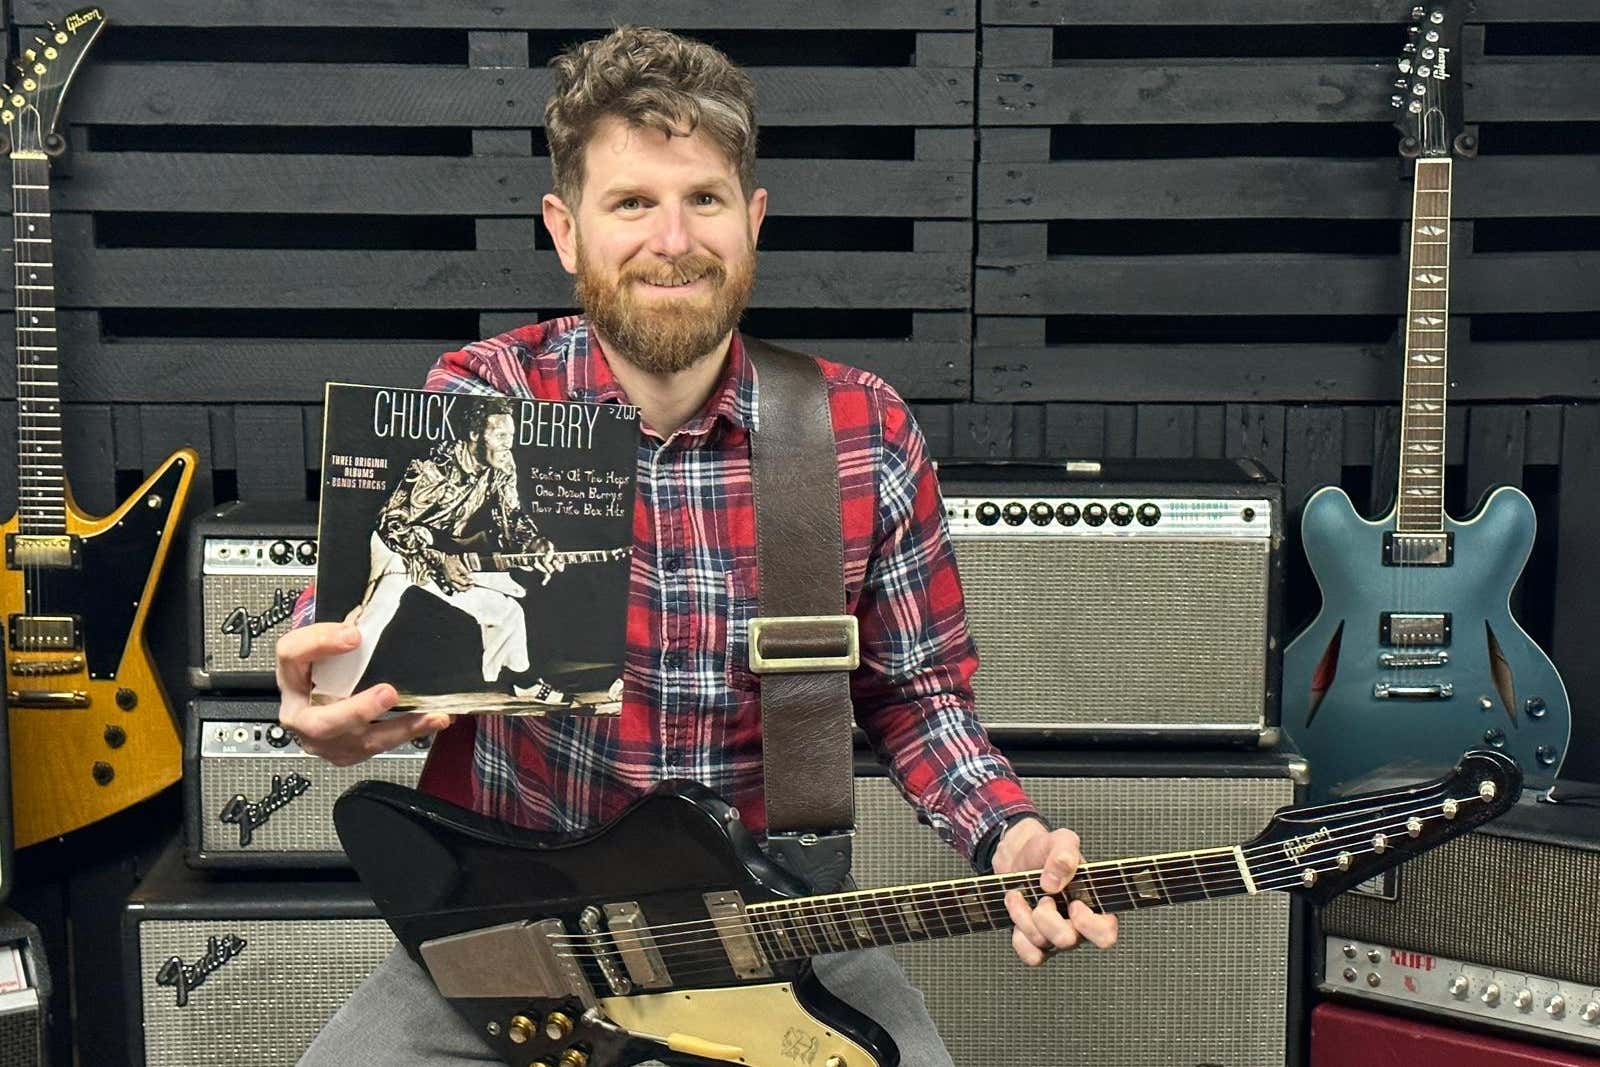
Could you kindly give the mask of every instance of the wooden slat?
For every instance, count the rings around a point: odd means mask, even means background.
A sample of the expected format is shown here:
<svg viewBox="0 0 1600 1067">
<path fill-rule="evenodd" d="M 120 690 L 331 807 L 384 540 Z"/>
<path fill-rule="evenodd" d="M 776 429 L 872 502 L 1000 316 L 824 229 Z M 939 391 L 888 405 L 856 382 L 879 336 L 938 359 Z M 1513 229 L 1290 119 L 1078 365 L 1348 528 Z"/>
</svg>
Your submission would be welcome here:
<svg viewBox="0 0 1600 1067">
<path fill-rule="evenodd" d="M 1399 24 L 1409 10 L 1388 0 L 1322 0 L 1315 4 L 1287 4 L 1277 0 L 1230 0 L 1225 4 L 1203 4 L 1190 0 L 986 0 L 981 13 L 984 25 L 1100 25 L 1163 26 L 1220 25 L 1224 26 L 1279 25 Z M 1469 17 L 1475 22 L 1581 22 L 1595 19 L 1595 10 L 1590 0 L 1475 0 Z"/>
<path fill-rule="evenodd" d="M 114 432 L 110 406 L 103 404 L 74 404 L 68 403 L 63 421 L 63 441 L 64 461 L 71 491 L 78 506 L 92 515 L 105 515 L 116 508 Z"/>
<path fill-rule="evenodd" d="M 1067 459 L 1100 457 L 1105 452 L 1105 409 L 1102 405 L 1085 403 L 1060 403 L 1046 405 L 1046 446 L 1048 455 Z"/>
<path fill-rule="evenodd" d="M 1195 410 L 1191 404 L 1141 404 L 1136 406 L 1136 427 L 1135 454 L 1140 457 L 1155 458 L 1188 458 L 1193 456 L 1195 441 Z"/>
<path fill-rule="evenodd" d="M 1451 422 L 1467 424 L 1466 459 L 1466 500 L 1471 508 L 1487 490 L 1498 485 L 1523 485 L 1527 421 L 1525 409 L 1516 405 L 1477 405 L 1464 410 L 1453 408 Z"/>
<path fill-rule="evenodd" d="M 1396 346 L 1294 343 L 1221 345 L 1157 344 L 1082 344 L 1030 347 L 978 346 L 974 353 L 974 395 L 979 400 L 1029 402 L 1062 400 L 1168 402 L 1191 400 L 1246 401 L 1396 401 L 1400 396 L 1401 362 Z M 1600 399 L 1600 341 L 1534 342 L 1480 342 L 1458 345 L 1451 350 L 1453 401 L 1533 400 L 1557 397 Z"/>
<path fill-rule="evenodd" d="M 1385 406 L 1373 410 L 1371 429 L 1371 487 L 1366 515 L 1374 516 L 1385 515 L 1394 505 L 1398 473 L 1400 413 L 1397 407 Z"/>
<path fill-rule="evenodd" d="M 305 437 L 301 408 L 289 405 L 238 405 L 234 411 L 238 489 L 240 500 L 299 500 L 304 498 L 306 462 L 304 451 Z"/>
<path fill-rule="evenodd" d="M 1400 257 L 1289 253 L 1272 253 L 1125 256 L 1056 256 L 1044 262 L 1006 264 L 980 260 L 975 276 L 976 310 L 981 314 L 1242 314 L 1399 314 L 1404 311 L 1406 262 Z M 1593 279 L 1600 270 L 1600 252 L 1475 253 L 1453 264 L 1451 312 L 1589 311 L 1595 306 Z"/>
<path fill-rule="evenodd" d="M 979 79 L 979 116 L 982 125 L 1347 122 L 1390 121 L 1387 87 L 1393 76 L 1390 64 L 1280 59 L 1241 61 L 1229 59 L 1183 61 L 1159 59 L 1138 61 L 1086 61 L 1052 68 L 982 69 Z M 1476 61 L 1465 94 L 1465 117 L 1468 122 L 1533 121 L 1591 121 L 1600 117 L 1600 103 L 1587 88 L 1600 79 L 1600 58 L 1500 56 Z"/>
<path fill-rule="evenodd" d="M 596 0 L 557 5 L 540 0 L 452 0 L 448 3 L 417 3 L 412 0 L 274 0 L 272 4 L 242 3 L 217 4 L 206 0 L 141 0 L 110 12 L 113 25 L 176 27 L 305 27 L 542 30 L 607 30 L 618 23 L 637 21 L 641 10 L 634 4 Z M 799 5 L 789 0 L 746 0 L 738 4 L 709 4 L 701 0 L 651 0 L 649 23 L 676 29 L 887 29 L 970 29 L 975 23 L 975 0 L 816 0 Z M 16 22 L 27 26 L 60 19 L 63 8 L 51 0 L 18 0 L 10 5 Z"/>
<path fill-rule="evenodd" d="M 548 70 L 482 69 L 389 65 L 341 66 L 330 64 L 245 64 L 196 62 L 179 64 L 89 63 L 80 71 L 72 105 L 74 122 L 85 124 L 275 126 L 429 126 L 491 128 L 538 126 L 553 83 Z M 974 114 L 970 73 L 944 68 L 754 67 L 748 69 L 759 89 L 762 125 L 967 125 Z"/>
<path fill-rule="evenodd" d="M 4 449 L 11 457 L 15 457 L 18 437 L 17 424 L 17 407 L 14 397 L 0 402 L 0 440 L 5 442 Z M 11 473 L 5 476 L 0 476 L 0 517 L 10 517 L 16 514 L 18 505 L 18 482 L 15 474 Z M 13 461 L 9 466 L 16 467 Z"/>
<path fill-rule="evenodd" d="M 1595 781 L 1600 763 L 1600 734 L 1594 730 L 1594 706 L 1600 691 L 1600 658 L 1593 654 L 1593 639 L 1596 629 L 1596 605 L 1600 603 L 1600 571 L 1594 560 L 1595 531 L 1600 529 L 1600 492 L 1596 491 L 1595 471 L 1600 470 L 1600 405 L 1569 406 L 1564 411 L 1556 538 L 1557 550 L 1553 638 L 1550 651 L 1567 688 L 1580 729 L 1589 724 L 1582 738 L 1582 760 L 1568 759 L 1573 777 Z"/>
<path fill-rule="evenodd" d="M 1322 486 L 1340 484 L 1343 462 L 1343 416 L 1339 408 L 1328 406 L 1295 406 L 1286 411 L 1284 459 L 1281 472 L 1285 505 L 1296 515 L 1309 494 Z"/>
<path fill-rule="evenodd" d="M 198 461 L 185 514 L 194 515 L 212 506 L 214 502 L 210 445 L 211 433 L 207 409 L 199 404 L 163 404 L 141 405 L 139 411 L 142 471 L 151 472 L 179 448 L 189 447 L 197 451 Z"/>
<path fill-rule="evenodd" d="M 1282 476 L 1284 454 L 1285 409 L 1279 405 L 1229 404 L 1226 411 L 1227 455 L 1232 458 L 1248 458 L 1255 459 L 1276 475 Z"/>
<path fill-rule="evenodd" d="M 1071 160 L 979 164 L 977 217 L 982 221 L 1057 219 L 1410 218 L 1411 186 L 1397 160 L 1318 160 L 1291 158 L 1223 158 L 1219 159 Z M 1600 215 L 1600 156 L 1487 156 L 1463 165 L 1451 208 L 1456 218 Z"/>
<path fill-rule="evenodd" d="M 1014 456 L 1015 420 L 1014 408 L 1006 405 L 957 404 L 953 408 L 953 450 L 955 455 L 967 458 L 1009 458 Z"/>
</svg>

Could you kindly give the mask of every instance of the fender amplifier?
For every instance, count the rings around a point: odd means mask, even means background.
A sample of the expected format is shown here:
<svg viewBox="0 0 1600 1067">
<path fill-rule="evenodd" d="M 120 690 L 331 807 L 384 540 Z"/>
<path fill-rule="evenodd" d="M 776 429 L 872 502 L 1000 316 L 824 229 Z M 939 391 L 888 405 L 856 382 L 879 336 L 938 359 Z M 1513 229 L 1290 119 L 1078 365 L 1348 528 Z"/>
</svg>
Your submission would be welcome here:
<svg viewBox="0 0 1600 1067">
<path fill-rule="evenodd" d="M 228 503 L 194 520 L 187 563 L 190 595 L 190 681 L 199 690 L 275 689 L 275 641 L 288 627 L 294 603 L 316 574 L 316 505 L 310 501 Z"/>
<path fill-rule="evenodd" d="M 346 877 L 309 881 L 255 876 L 248 880 L 213 873 L 209 878 L 185 868 L 180 849 L 169 848 L 128 900 L 123 919 L 123 962 L 128 1005 L 130 1060 L 135 1067 L 228 1067 L 294 1064 L 328 1020 L 394 947 L 394 938 L 358 881 Z"/>
<path fill-rule="evenodd" d="M 429 749 L 429 739 L 422 738 L 349 767 L 337 767 L 302 750 L 294 736 L 279 725 L 277 700 L 201 699 L 191 702 L 186 727 L 184 788 L 186 853 L 191 866 L 251 868 L 349 866 L 332 823 L 332 805 L 348 787 L 366 778 L 416 786 Z"/>
<path fill-rule="evenodd" d="M 1600 1048 L 1600 865 L 1600 839 L 1594 831 L 1595 808 L 1524 800 L 1494 822 L 1412 859 L 1387 874 L 1338 897 L 1322 909 L 1320 987 L 1327 992 Z"/>
<path fill-rule="evenodd" d="M 979 715 L 996 736 L 1027 735 L 1059 742 L 1276 744 L 1279 708 L 1282 491 L 1254 462 L 1214 460 L 1108 462 L 941 464 L 938 475 L 980 665 L 974 684 Z"/>
<path fill-rule="evenodd" d="M 10 1067 L 43 1067 L 48 1063 L 46 1018 L 50 999 L 50 981 L 44 946 L 38 929 L 15 912 L 0 909 L 0 1063 Z"/>
<path fill-rule="evenodd" d="M 1474 1032 L 1452 1029 L 1413 1019 L 1397 1017 L 1334 1003 L 1323 1003 L 1312 1012 L 1310 1067 L 1373 1067 L 1380 1064 L 1403 1064 L 1407 1067 L 1600 1067 L 1600 1058 L 1502 1039 Z"/>
<path fill-rule="evenodd" d="M 1119 942 L 1111 952 L 1082 948 L 1032 970 L 1017 960 L 1006 933 L 965 936 L 892 949 L 926 1002 L 958 1067 L 1049 1065 L 1056 1067 L 1150 1067 L 1155 1064 L 1263 1067 L 1300 1064 L 1303 1015 L 1300 905 L 1290 894 L 1267 892 L 1128 913 L 1121 916 Z M 1250 752 L 1206 756 L 1159 751 L 1027 754 L 1008 752 L 1029 794 L 1047 818 L 1080 834 L 1088 859 L 1111 859 L 1237 844 L 1259 833 L 1279 807 L 1293 803 L 1305 778 L 1304 762 L 1277 754 Z M 925 828 L 888 778 L 875 774 L 856 779 L 855 880 L 863 888 L 969 877 L 970 866 Z"/>
</svg>

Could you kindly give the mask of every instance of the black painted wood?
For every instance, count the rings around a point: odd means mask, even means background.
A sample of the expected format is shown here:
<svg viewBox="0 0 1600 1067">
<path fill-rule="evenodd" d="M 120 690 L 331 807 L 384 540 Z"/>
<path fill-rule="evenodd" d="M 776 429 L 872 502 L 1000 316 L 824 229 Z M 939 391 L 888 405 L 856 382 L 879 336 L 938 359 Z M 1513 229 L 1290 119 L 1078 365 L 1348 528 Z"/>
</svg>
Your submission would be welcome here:
<svg viewBox="0 0 1600 1067">
<path fill-rule="evenodd" d="M 1284 3 L 1279 0 L 1231 0 L 1226 4 L 1202 4 L 1189 0 L 985 0 L 981 20 L 987 25 L 1114 25 L 1175 27 L 1295 24 L 1332 25 L 1355 23 L 1392 24 L 1405 12 L 1389 0 L 1324 0 L 1314 5 Z M 1588 0 L 1474 0 L 1470 16 L 1478 22 L 1579 22 L 1593 19 L 1595 12 Z"/>
</svg>

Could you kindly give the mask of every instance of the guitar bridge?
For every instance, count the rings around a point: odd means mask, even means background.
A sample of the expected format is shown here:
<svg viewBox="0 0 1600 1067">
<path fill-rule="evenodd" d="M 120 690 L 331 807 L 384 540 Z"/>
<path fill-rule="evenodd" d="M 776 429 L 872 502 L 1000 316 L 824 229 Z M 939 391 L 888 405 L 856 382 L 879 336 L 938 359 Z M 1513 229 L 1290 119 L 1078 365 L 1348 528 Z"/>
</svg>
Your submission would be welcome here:
<svg viewBox="0 0 1600 1067">
<path fill-rule="evenodd" d="M 11 665 L 11 673 L 18 677 L 36 677 L 79 673 L 84 669 L 84 659 L 80 655 L 71 657 L 35 660 L 24 660 L 14 661 Z"/>
<path fill-rule="evenodd" d="M 8 618 L 9 648 L 15 652 L 70 652 L 83 650 L 82 619 L 78 616 L 52 616 L 13 614 Z"/>
<path fill-rule="evenodd" d="M 75 535 L 32 535 L 11 533 L 6 535 L 5 542 L 6 565 L 9 570 L 18 570 L 29 567 L 48 569 L 78 569 L 81 565 L 81 539 Z"/>
</svg>

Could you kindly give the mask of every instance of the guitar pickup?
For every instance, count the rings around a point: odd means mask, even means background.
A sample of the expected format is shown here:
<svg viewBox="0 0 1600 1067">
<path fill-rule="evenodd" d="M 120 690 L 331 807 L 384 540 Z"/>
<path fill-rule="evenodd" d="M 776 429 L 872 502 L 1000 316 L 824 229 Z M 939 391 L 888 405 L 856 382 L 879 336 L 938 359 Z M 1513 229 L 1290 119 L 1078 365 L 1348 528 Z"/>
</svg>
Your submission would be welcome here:
<svg viewBox="0 0 1600 1067">
<path fill-rule="evenodd" d="M 1380 682 L 1374 685 L 1374 697 L 1378 699 L 1412 699 L 1431 700 L 1448 699 L 1453 696 L 1453 683 L 1443 683 L 1412 685 L 1397 685 Z"/>
<path fill-rule="evenodd" d="M 1385 532 L 1383 540 L 1383 565 L 1388 566 L 1449 566 L 1453 564 L 1453 532 L 1418 534 Z"/>
<path fill-rule="evenodd" d="M 1451 641 L 1451 613 L 1417 613 L 1383 612 L 1380 617 L 1380 644 L 1398 647 L 1447 646 Z"/>
<path fill-rule="evenodd" d="M 1378 666 L 1383 669 L 1404 669 L 1435 668 L 1448 665 L 1450 661 L 1450 654 L 1443 650 L 1426 652 L 1381 652 L 1378 657 Z"/>
<path fill-rule="evenodd" d="M 81 539 L 75 535 L 32 535 L 12 533 L 5 536 L 6 565 L 11 571 L 30 567 L 49 569 L 79 569 L 81 565 Z"/>
<path fill-rule="evenodd" d="M 83 640 L 81 616 L 51 616 L 12 614 L 8 620 L 9 648 L 15 652 L 63 653 L 83 650 Z"/>
<path fill-rule="evenodd" d="M 635 987 L 648 989 L 672 986 L 672 979 L 657 948 L 655 941 L 638 905 L 632 902 L 604 904 L 608 931 Z"/>
</svg>

